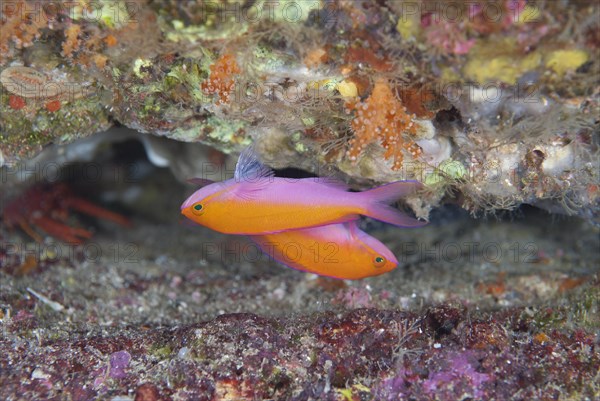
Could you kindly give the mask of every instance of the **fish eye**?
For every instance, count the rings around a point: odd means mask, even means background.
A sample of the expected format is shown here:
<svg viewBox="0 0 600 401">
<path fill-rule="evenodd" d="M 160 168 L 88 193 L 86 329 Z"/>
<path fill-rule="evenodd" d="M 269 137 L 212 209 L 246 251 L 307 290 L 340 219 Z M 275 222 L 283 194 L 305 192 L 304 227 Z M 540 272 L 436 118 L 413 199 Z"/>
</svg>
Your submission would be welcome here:
<svg viewBox="0 0 600 401">
<path fill-rule="evenodd" d="M 199 215 L 203 214 L 204 210 L 204 208 L 202 204 L 200 203 L 195 203 L 192 208 L 193 212 L 195 215 Z"/>
<path fill-rule="evenodd" d="M 375 267 L 382 267 L 385 265 L 386 261 L 386 259 L 385 258 L 381 256 L 378 256 L 374 258 L 373 262 Z"/>
</svg>

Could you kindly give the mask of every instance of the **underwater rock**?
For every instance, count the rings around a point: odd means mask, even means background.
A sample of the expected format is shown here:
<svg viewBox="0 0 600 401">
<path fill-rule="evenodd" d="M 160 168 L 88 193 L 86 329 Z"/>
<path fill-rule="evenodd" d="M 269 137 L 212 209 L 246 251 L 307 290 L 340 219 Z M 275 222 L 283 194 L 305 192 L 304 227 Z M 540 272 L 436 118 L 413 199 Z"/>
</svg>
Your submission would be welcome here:
<svg viewBox="0 0 600 401">
<path fill-rule="evenodd" d="M 0 374 L 4 384 L 0 391 L 5 397 L 26 393 L 37 399 L 50 398 L 56 394 L 77 399 L 88 399 L 100 396 L 111 398 L 135 389 L 135 400 L 182 399 L 210 400 L 217 399 L 315 399 L 330 400 L 353 399 L 355 394 L 364 394 L 365 399 L 392 400 L 403 398 L 419 399 L 425 394 L 434 399 L 453 400 L 466 396 L 470 398 L 518 400 L 522 394 L 537 398 L 575 397 L 593 399 L 598 389 L 594 384 L 599 358 L 596 337 L 590 329 L 549 330 L 535 334 L 536 316 L 529 316 L 525 307 L 503 313 L 494 313 L 487 317 L 491 322 L 458 316 L 462 330 L 481 330 L 481 344 L 476 347 L 450 332 L 437 335 L 435 329 L 424 321 L 425 316 L 374 309 L 357 309 L 337 314 L 329 312 L 301 318 L 264 318 L 251 313 L 228 313 L 206 322 L 180 325 L 174 328 L 133 328 L 122 335 L 111 331 L 102 335 L 86 337 L 76 332 L 72 339 L 59 338 L 30 346 L 0 343 L 0 349 L 9 359 L 17 358 L 10 375 Z M 500 349 L 491 341 L 489 326 L 508 336 Z M 175 351 L 183 345 L 189 348 L 189 356 L 183 359 Z M 12 329 L 24 331 L 13 318 Z M 11 332 L 11 338 L 21 338 Z"/>
<path fill-rule="evenodd" d="M 510 209 L 524 203 L 544 205 L 550 210 L 597 220 L 600 214 L 599 137 L 600 83 L 599 5 L 578 3 L 567 11 L 561 1 L 537 5 L 507 0 L 498 2 L 492 19 L 488 4 L 454 4 L 452 19 L 445 3 L 324 2 L 265 1 L 167 2 L 160 0 L 119 1 L 64 5 L 21 0 L 2 4 L 0 75 L 0 113 L 0 165 L 10 166 L 32 159 L 49 144 L 63 144 L 107 130 L 115 122 L 138 131 L 183 142 L 206 144 L 228 154 L 237 152 L 254 141 L 267 162 L 278 168 L 293 167 L 334 174 L 361 188 L 402 179 L 416 179 L 428 184 L 425 192 L 409 202 L 419 217 L 427 218 L 432 208 L 451 200 L 474 214 Z M 142 140 L 153 161 L 171 166 L 181 178 L 206 173 L 191 161 L 193 150 L 148 136 Z M 27 10 L 33 10 L 36 18 L 28 18 Z"/>
</svg>

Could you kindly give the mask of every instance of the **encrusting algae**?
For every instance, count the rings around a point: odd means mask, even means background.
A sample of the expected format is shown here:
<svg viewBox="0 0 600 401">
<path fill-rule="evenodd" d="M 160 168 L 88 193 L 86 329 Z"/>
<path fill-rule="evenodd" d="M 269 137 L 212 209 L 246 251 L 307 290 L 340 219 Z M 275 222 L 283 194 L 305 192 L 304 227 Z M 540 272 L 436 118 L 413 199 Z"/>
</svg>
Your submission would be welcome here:
<svg viewBox="0 0 600 401">
<path fill-rule="evenodd" d="M 474 213 L 548 201 L 567 214 L 575 211 L 564 203 L 582 204 L 580 215 L 598 217 L 600 197 L 588 189 L 598 186 L 597 164 L 598 94 L 599 11 L 596 5 L 578 1 L 567 11 L 561 2 L 532 3 L 522 0 L 501 0 L 497 2 L 376 2 L 282 1 L 274 8 L 266 1 L 173 2 L 162 0 L 73 2 L 72 7 L 59 7 L 55 1 L 36 8 L 37 1 L 19 0 L 3 3 L 0 25 L 0 65 L 2 69 L 0 159 L 7 165 L 29 159 L 50 143 L 66 143 L 107 128 L 112 122 L 185 142 L 200 142 L 233 154 L 255 141 L 278 168 L 295 167 L 315 171 L 322 168 L 363 186 L 409 179 L 425 181 L 428 173 L 451 159 L 470 170 L 460 181 L 439 174 L 431 197 L 422 197 L 423 207 L 414 211 L 423 218 L 451 192 L 461 193 L 462 207 Z M 539 148 L 545 155 L 546 163 L 565 167 L 537 172 L 518 167 L 527 164 L 526 155 Z M 11 92 L 14 84 L 35 76 L 46 88 L 34 98 Z M 58 87 L 74 89 L 75 96 L 48 97 Z M 503 166 L 500 178 L 491 182 L 487 179 L 490 166 Z M 569 152 L 575 164 L 567 166 L 556 158 Z M 23 10 L 34 10 L 39 18 L 24 18 Z M 531 184 L 535 179 L 546 186 L 541 192 Z"/>
</svg>

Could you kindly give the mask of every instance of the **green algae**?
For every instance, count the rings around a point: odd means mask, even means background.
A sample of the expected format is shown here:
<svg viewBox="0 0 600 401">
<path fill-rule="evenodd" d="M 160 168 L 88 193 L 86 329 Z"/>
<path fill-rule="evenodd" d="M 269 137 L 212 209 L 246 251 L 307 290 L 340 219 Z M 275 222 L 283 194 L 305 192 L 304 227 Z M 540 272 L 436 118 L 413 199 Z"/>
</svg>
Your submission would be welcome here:
<svg viewBox="0 0 600 401">
<path fill-rule="evenodd" d="M 43 101 L 29 102 L 23 109 L 17 110 L 11 109 L 9 105 L 9 94 L 4 91 L 0 97 L 0 114 L 2 114 L 2 129 L 0 135 L 0 149 L 13 149 L 6 154 L 13 154 L 19 157 L 29 157 L 31 150 L 40 149 L 50 142 L 57 143 L 68 143 L 74 140 L 106 129 L 111 126 L 108 113 L 104 106 L 93 98 L 83 98 L 61 103 L 60 109 L 56 111 L 49 111 L 45 109 Z"/>
<path fill-rule="evenodd" d="M 600 329 L 600 288 L 597 286 L 589 286 L 576 296 L 573 296 L 570 302 L 570 306 L 571 310 L 570 319 L 574 324 L 579 324 L 584 328 L 590 330 L 596 330 Z"/>
<path fill-rule="evenodd" d="M 170 27 L 163 23 L 162 25 L 167 39 L 173 42 L 180 42 L 185 41 L 194 43 L 206 40 L 215 40 L 229 38 L 236 35 L 240 35 L 246 32 L 248 27 L 244 25 L 240 30 L 240 25 L 233 22 L 217 28 L 210 26 L 199 26 L 195 25 L 187 26 L 180 20 L 173 20 Z"/>
<path fill-rule="evenodd" d="M 460 161 L 449 159 L 444 161 L 438 166 L 434 172 L 425 176 L 424 185 L 433 186 L 440 184 L 448 184 L 464 178 L 467 173 L 467 169 Z"/>
<path fill-rule="evenodd" d="M 208 40 L 215 40 L 230 39 L 242 35 L 247 32 L 249 25 L 246 20 L 240 18 L 241 9 L 239 2 L 226 0 L 222 2 L 209 2 L 197 4 L 189 4 L 187 14 L 176 8 L 178 4 L 168 3 L 161 6 L 157 1 L 154 6 L 159 11 L 159 27 L 167 40 L 176 43 L 184 42 L 197 43 Z M 229 7 L 231 12 L 225 12 L 225 7 Z"/>
<path fill-rule="evenodd" d="M 181 84 L 196 103 L 204 105 L 211 103 L 211 97 L 205 94 L 201 89 L 201 85 L 209 76 L 209 67 L 215 59 L 207 55 L 199 59 L 189 60 L 185 60 L 180 64 L 176 64 L 167 74 L 162 83 L 163 87 L 162 90 L 167 93 L 174 90 Z"/>
<path fill-rule="evenodd" d="M 173 353 L 173 352 L 172 348 L 168 345 L 154 344 L 148 349 L 148 354 L 162 360 L 165 359 L 169 358 Z"/>
<path fill-rule="evenodd" d="M 208 116 L 202 123 L 191 128 L 179 127 L 174 130 L 170 133 L 171 137 L 178 140 L 187 142 L 196 141 L 213 144 L 220 144 L 226 152 L 235 150 L 248 145 L 251 143 L 251 138 L 245 134 L 248 127 L 246 123 L 240 120 L 234 120 L 224 119 L 213 116 Z"/>
<path fill-rule="evenodd" d="M 72 2 L 69 14 L 74 21 L 90 20 L 95 21 L 100 21 L 105 26 L 110 29 L 117 29 L 121 28 L 134 19 L 127 6 L 135 6 L 135 4 L 129 4 L 124 0 L 100 0 L 93 3 L 91 9 L 83 2 L 76 3 Z M 135 13 L 136 10 L 131 10 Z"/>
</svg>

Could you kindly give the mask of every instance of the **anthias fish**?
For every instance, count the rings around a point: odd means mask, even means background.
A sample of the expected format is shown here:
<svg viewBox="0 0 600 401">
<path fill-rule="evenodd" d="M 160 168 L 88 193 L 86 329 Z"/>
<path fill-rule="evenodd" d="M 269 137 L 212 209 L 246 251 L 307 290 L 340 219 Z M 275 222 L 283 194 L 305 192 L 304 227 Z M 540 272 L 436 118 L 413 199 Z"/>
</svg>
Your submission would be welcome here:
<svg viewBox="0 0 600 401">
<path fill-rule="evenodd" d="M 418 227 L 427 224 L 402 213 L 388 204 L 417 190 L 421 184 L 415 181 L 404 181 L 392 183 L 359 193 L 348 192 L 348 188 L 342 183 L 313 178 L 299 179 L 276 178 L 272 170 L 260 163 L 253 152 L 247 148 L 240 156 L 233 179 L 208 185 L 198 190 L 187 199 L 181 207 L 182 214 L 197 223 L 223 233 L 232 234 L 262 235 L 297 229 L 349 222 L 357 219 L 361 214 L 391 224 L 402 227 Z"/>
<path fill-rule="evenodd" d="M 382 243 L 359 229 L 354 221 L 346 223 L 329 225 L 250 237 L 268 256 L 294 269 L 340 279 L 360 279 L 385 273 L 395 269 L 398 263 L 393 253 Z"/>
</svg>

